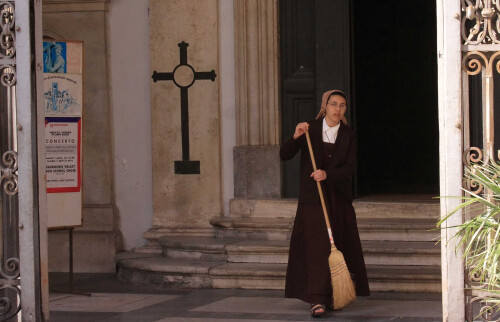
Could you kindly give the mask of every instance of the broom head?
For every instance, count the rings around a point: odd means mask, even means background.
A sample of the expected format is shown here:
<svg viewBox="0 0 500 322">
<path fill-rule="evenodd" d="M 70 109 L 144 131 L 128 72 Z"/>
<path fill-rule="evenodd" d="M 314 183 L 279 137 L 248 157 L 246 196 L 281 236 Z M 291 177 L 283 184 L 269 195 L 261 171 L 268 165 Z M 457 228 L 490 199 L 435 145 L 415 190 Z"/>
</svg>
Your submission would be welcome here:
<svg viewBox="0 0 500 322">
<path fill-rule="evenodd" d="M 356 298 L 354 283 L 351 277 L 345 262 L 343 254 L 333 245 L 332 246 L 331 253 L 329 257 L 329 264 L 331 275 L 333 294 L 333 304 L 334 310 L 339 310 L 343 308 L 353 302 Z"/>
</svg>

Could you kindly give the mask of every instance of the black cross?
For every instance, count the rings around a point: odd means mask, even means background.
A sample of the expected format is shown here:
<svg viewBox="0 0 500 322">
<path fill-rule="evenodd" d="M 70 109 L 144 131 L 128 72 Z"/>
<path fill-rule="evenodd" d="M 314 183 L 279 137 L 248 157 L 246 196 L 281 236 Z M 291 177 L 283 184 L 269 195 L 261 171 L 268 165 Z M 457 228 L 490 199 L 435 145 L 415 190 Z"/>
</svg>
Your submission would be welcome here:
<svg viewBox="0 0 500 322">
<path fill-rule="evenodd" d="M 174 68 L 173 72 L 162 72 L 158 73 L 154 70 L 152 77 L 154 82 L 161 80 L 172 80 L 176 86 L 180 88 L 181 98 L 181 123 L 182 145 L 182 161 L 174 161 L 174 170 L 175 174 L 200 174 L 200 161 L 196 161 L 190 160 L 189 149 L 189 133 L 188 110 L 188 88 L 192 86 L 196 80 L 204 80 L 209 79 L 213 81 L 215 80 L 216 74 L 214 70 L 207 72 L 196 72 L 192 66 L 187 63 L 187 48 L 189 44 L 183 41 L 177 45 L 180 47 L 180 63 Z M 185 66 L 191 69 L 194 76 L 190 84 L 186 85 L 182 85 L 177 82 L 175 78 L 175 72 L 180 66 Z"/>
</svg>

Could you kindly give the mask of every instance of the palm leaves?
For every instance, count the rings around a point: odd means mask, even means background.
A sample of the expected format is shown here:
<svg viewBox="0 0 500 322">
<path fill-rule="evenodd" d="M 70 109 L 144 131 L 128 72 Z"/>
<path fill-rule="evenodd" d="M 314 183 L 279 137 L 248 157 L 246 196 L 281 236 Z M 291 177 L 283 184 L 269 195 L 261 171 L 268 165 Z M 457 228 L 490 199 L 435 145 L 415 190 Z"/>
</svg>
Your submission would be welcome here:
<svg viewBox="0 0 500 322">
<path fill-rule="evenodd" d="M 477 164 L 467 169 L 465 176 L 471 183 L 478 184 L 483 187 L 482 193 L 478 193 L 464 189 L 466 195 L 460 198 L 464 201 L 449 214 L 437 223 L 439 228 L 450 216 L 463 209 L 470 219 L 466 220 L 463 224 L 455 227 L 459 229 L 454 237 L 459 241 L 457 247 L 463 247 L 466 265 L 472 280 L 473 289 L 479 289 L 489 292 L 491 296 L 488 296 L 487 302 L 500 304 L 500 299 L 496 298 L 496 294 L 500 295 L 500 269 L 499 265 L 500 255 L 500 182 L 500 165 L 495 162 L 489 162 L 485 164 Z"/>
</svg>

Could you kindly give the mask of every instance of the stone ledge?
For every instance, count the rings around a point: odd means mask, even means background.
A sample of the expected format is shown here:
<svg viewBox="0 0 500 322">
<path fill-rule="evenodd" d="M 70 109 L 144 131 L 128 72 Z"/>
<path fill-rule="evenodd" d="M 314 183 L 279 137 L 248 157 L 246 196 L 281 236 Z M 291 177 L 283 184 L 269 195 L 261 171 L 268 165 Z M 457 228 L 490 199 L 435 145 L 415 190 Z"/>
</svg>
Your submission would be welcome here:
<svg viewBox="0 0 500 322">
<path fill-rule="evenodd" d="M 166 236 L 158 239 L 160 245 L 165 248 L 182 249 L 186 250 L 207 251 L 214 251 L 216 252 L 225 251 L 226 245 L 237 242 L 237 239 L 221 239 L 206 237 L 180 237 L 182 236 L 174 237 Z"/>
<path fill-rule="evenodd" d="M 144 245 L 146 246 L 141 246 L 134 249 L 134 252 L 144 254 L 162 254 L 162 250 L 161 246 L 157 245 Z"/>
<path fill-rule="evenodd" d="M 233 240 L 221 239 L 205 237 L 164 237 L 157 239 L 162 248 L 162 252 L 165 257 L 176 259 L 181 259 L 200 260 L 214 262 L 219 262 L 217 261 L 226 262 L 227 260 L 226 245 L 237 241 Z"/>
<path fill-rule="evenodd" d="M 389 218 L 358 218 L 358 224 L 361 240 L 381 240 L 404 241 L 436 241 L 439 236 L 439 231 L 431 231 L 436 228 L 434 219 L 417 219 L 401 218 L 397 219 Z M 284 240 L 289 239 L 293 226 L 293 218 L 281 218 L 249 217 L 245 218 L 237 217 L 217 217 L 210 219 L 210 223 L 215 227 L 215 236 L 221 238 L 240 238 L 251 239 Z"/>
<path fill-rule="evenodd" d="M 192 237 L 164 237 L 159 239 L 161 247 L 157 253 L 169 258 L 211 261 L 219 261 L 237 263 L 288 263 L 289 240 L 246 240 Z M 440 247 L 433 242 L 397 241 L 362 241 L 366 264 L 383 265 L 431 265 L 440 266 Z"/>
<path fill-rule="evenodd" d="M 288 253 L 289 247 L 289 240 L 253 240 L 247 241 L 241 241 L 227 245 L 225 249 L 229 252 L 250 253 L 255 253 L 263 251 L 267 253 Z"/>
<path fill-rule="evenodd" d="M 120 281 L 127 282 L 132 284 L 147 285 L 168 288 L 212 288 L 212 282 L 208 275 L 198 275 L 196 276 L 192 275 L 187 277 L 185 274 L 168 274 L 149 271 L 136 270 L 124 267 L 120 267 L 118 274 L 118 278 Z"/>
<path fill-rule="evenodd" d="M 294 218 L 279 218 L 257 217 L 249 217 L 245 218 L 235 217 L 216 217 L 210 219 L 210 224 L 216 227 L 227 229 L 274 229 L 287 230 L 293 227 Z M 360 229 L 395 230 L 422 230 L 427 231 L 435 228 L 436 221 L 432 219 L 418 219 L 400 218 L 396 219 L 392 218 L 359 218 L 357 222 L 359 230 Z M 435 235 L 438 235 L 437 230 Z"/>
<path fill-rule="evenodd" d="M 440 208 L 439 203 L 431 200 L 426 202 L 419 200 L 392 200 L 383 201 L 359 198 L 352 201 L 356 212 L 357 218 L 368 218 L 419 219 L 430 219 L 437 221 L 440 215 Z M 258 217 L 281 218 L 292 218 L 296 215 L 297 199 L 288 199 L 282 198 L 268 199 L 262 198 L 258 199 L 242 198 L 233 198 L 229 203 L 231 217 Z"/>
<path fill-rule="evenodd" d="M 125 259 L 135 259 L 142 258 L 155 257 L 159 256 L 156 254 L 138 253 L 139 252 L 130 251 L 126 251 L 118 253 L 115 256 L 115 261 L 118 262 Z"/>
<path fill-rule="evenodd" d="M 216 266 L 224 264 L 221 262 L 191 261 L 187 260 L 170 259 L 160 256 L 153 256 L 155 257 L 134 258 L 124 259 L 119 261 L 120 266 L 125 268 L 139 270 L 156 272 L 161 273 L 166 272 L 170 273 L 204 275 L 208 275 L 210 269 Z"/>
<path fill-rule="evenodd" d="M 233 277 L 241 277 L 248 276 L 257 277 L 280 278 L 285 278 L 286 274 L 286 264 L 276 264 L 254 263 L 227 263 L 210 269 L 210 275 L 214 277 L 216 276 Z"/>
<path fill-rule="evenodd" d="M 290 240 L 247 240 L 227 239 L 188 237 L 163 237 L 159 239 L 160 245 L 164 248 L 169 248 L 178 250 L 206 252 L 221 252 L 256 253 L 288 253 Z M 440 256 L 440 247 L 435 242 L 395 241 L 362 241 L 362 246 L 365 254 L 371 254 L 412 255 L 416 254 L 425 255 L 435 255 Z"/>
<path fill-rule="evenodd" d="M 367 271 L 369 279 L 386 280 L 390 280 L 394 279 L 401 280 L 428 280 L 441 281 L 441 268 L 437 266 L 403 265 L 392 265 L 388 266 L 384 265 L 367 265 Z"/>
<path fill-rule="evenodd" d="M 403 241 L 362 241 L 363 250 L 365 254 L 372 254 L 387 253 L 396 255 L 397 254 L 415 254 L 432 255 L 436 255 L 440 256 L 440 246 L 433 242 L 425 242 Z"/>
<path fill-rule="evenodd" d="M 293 226 L 293 218 L 275 218 L 257 217 L 245 218 L 223 217 L 210 218 L 210 224 L 216 227 L 219 227 L 227 229 L 249 229 L 282 230 L 290 230 Z"/>
<path fill-rule="evenodd" d="M 397 219 L 389 218 L 358 218 L 357 222 L 359 229 L 367 229 L 390 230 L 422 230 L 427 231 L 436 228 L 436 221 L 432 219 L 424 219 L 416 218 L 418 219 L 401 218 Z M 440 234 L 436 230 L 436 235 Z"/>
<path fill-rule="evenodd" d="M 119 278 L 124 281 L 166 287 L 183 287 L 198 288 L 202 287 L 227 288 L 272 289 L 283 289 L 286 272 L 286 264 L 230 263 L 220 263 L 197 261 L 167 259 L 158 256 L 141 259 L 125 259 L 118 262 L 120 267 Z M 395 265 L 391 266 L 373 265 L 367 265 L 368 275 L 371 291 L 437 292 L 441 292 L 441 271 L 439 267 L 435 266 L 428 267 L 415 265 L 411 266 Z"/>
<path fill-rule="evenodd" d="M 440 282 L 430 282 L 408 281 L 399 282 L 389 281 L 379 281 L 373 280 L 369 282 L 370 290 L 377 292 L 397 292 L 420 293 L 442 293 L 442 287 Z"/>
<path fill-rule="evenodd" d="M 215 234 L 213 228 L 202 228 L 180 227 L 176 227 L 172 228 L 166 227 L 153 227 L 143 234 L 143 237 L 153 244 L 156 243 L 159 238 L 169 236 L 183 236 L 190 235 L 188 236 L 209 237 L 213 237 Z"/>
<path fill-rule="evenodd" d="M 43 0 L 42 5 L 42 9 L 43 13 L 53 13 L 76 12 L 81 12 L 104 11 L 108 11 L 108 7 L 110 0 Z"/>
</svg>

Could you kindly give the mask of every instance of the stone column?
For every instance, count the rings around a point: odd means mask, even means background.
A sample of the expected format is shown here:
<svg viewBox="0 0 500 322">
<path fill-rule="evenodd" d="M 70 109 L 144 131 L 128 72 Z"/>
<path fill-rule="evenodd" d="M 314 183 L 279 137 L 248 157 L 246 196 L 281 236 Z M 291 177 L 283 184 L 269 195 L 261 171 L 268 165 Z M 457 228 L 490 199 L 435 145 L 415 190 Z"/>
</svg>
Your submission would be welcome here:
<svg viewBox="0 0 500 322">
<path fill-rule="evenodd" d="M 280 181 L 281 173 L 279 155 L 279 135 L 280 131 L 279 112 L 279 73 L 278 6 L 278 0 L 234 0 L 235 28 L 236 92 L 236 146 L 234 150 L 235 198 L 258 198 L 281 197 L 281 185 Z"/>
<path fill-rule="evenodd" d="M 459 14 L 461 9 L 459 1 L 437 1 L 437 38 L 438 60 L 438 95 L 440 144 L 439 142 L 440 165 L 440 196 L 461 196 L 463 166 L 462 161 L 462 136 L 461 63 L 462 57 L 460 45 L 460 20 L 454 17 Z M 443 313 L 443 321 L 465 321 L 464 271 L 463 248 L 457 248 L 457 239 L 452 238 L 457 232 L 456 226 L 463 223 L 462 212 L 458 211 L 442 224 L 441 237 L 442 297 Z M 441 217 L 446 216 L 461 203 L 459 199 L 445 198 L 441 200 Z"/>
</svg>

